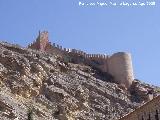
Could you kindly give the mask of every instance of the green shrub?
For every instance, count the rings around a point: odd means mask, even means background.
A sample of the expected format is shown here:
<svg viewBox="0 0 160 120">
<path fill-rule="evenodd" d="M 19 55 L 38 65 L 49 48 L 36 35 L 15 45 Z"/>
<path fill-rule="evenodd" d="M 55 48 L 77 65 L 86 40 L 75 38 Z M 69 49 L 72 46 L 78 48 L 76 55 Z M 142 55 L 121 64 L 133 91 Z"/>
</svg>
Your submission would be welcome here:
<svg viewBox="0 0 160 120">
<path fill-rule="evenodd" d="M 28 115 L 28 120 L 33 120 L 33 108 L 30 108 L 28 111 L 27 117 Z"/>
</svg>

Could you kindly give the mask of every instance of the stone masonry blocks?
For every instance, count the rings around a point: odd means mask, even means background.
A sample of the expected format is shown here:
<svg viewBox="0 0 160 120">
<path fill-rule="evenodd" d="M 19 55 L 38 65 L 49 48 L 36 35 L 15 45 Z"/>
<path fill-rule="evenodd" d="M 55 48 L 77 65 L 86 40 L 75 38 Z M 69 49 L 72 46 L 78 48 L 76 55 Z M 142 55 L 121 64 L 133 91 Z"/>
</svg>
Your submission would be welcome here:
<svg viewBox="0 0 160 120">
<path fill-rule="evenodd" d="M 95 67 L 99 68 L 102 72 L 111 74 L 114 78 L 115 82 L 119 83 L 120 84 L 124 84 L 128 89 L 132 83 L 132 82 L 134 78 L 132 65 L 132 61 L 130 53 L 120 52 L 116 53 L 111 56 L 100 54 L 88 54 L 80 50 L 64 48 L 63 47 L 59 45 L 54 43 L 52 45 L 49 41 L 48 36 L 48 32 L 46 31 L 42 31 L 44 32 L 39 32 L 39 36 L 37 37 L 36 41 L 29 45 L 28 47 L 34 49 L 44 51 L 50 53 L 60 54 L 65 56 L 66 54 L 73 53 L 74 56 L 75 54 L 75 58 L 80 55 L 84 57 L 85 59 L 90 61 L 94 60 L 100 63 L 100 64 Z"/>
<path fill-rule="evenodd" d="M 121 83 L 119 84 L 124 84 L 128 89 L 132 83 L 132 82 L 134 79 L 133 70 L 132 63 L 131 54 L 129 53 L 123 52 L 119 52 L 117 53 L 116 53 L 111 56 L 110 57 L 108 61 L 108 70 L 109 70 L 108 72 L 112 75 L 114 76 L 116 82 Z"/>
</svg>

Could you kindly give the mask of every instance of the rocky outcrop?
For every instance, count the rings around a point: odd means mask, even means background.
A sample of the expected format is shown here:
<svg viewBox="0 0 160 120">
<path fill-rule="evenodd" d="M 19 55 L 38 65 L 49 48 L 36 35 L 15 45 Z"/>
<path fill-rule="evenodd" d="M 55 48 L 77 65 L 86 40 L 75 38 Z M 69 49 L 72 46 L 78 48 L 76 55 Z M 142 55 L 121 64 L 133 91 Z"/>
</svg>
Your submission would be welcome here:
<svg viewBox="0 0 160 120">
<path fill-rule="evenodd" d="M 141 104 L 139 101 L 132 101 L 132 94 L 123 87 L 118 85 L 114 83 L 109 82 L 94 77 L 95 71 L 89 66 L 64 62 L 63 60 L 59 60 L 60 56 L 48 54 L 43 52 L 23 48 L 13 45 L 7 43 L 1 42 L 0 45 L 0 120 L 26 120 L 32 118 L 35 120 L 79 120 L 113 120 L 117 119 L 122 116 L 131 111 Z M 141 95 L 146 94 L 144 90 L 137 87 L 137 85 L 133 85 L 134 90 Z M 142 98 L 143 100 L 146 98 Z"/>
<path fill-rule="evenodd" d="M 132 97 L 131 100 L 137 102 L 143 103 L 153 99 L 153 97 L 157 96 L 156 91 L 156 89 L 152 86 L 148 84 L 143 83 L 138 80 L 134 80 L 130 89 L 130 92 L 132 96 L 130 97 Z"/>
</svg>

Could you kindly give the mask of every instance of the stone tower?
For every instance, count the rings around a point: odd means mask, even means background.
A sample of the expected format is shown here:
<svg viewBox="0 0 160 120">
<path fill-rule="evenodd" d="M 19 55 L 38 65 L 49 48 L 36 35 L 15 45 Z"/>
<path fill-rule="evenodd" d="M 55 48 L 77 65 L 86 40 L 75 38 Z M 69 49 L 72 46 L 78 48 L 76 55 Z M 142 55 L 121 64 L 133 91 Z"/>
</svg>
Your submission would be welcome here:
<svg viewBox="0 0 160 120">
<path fill-rule="evenodd" d="M 28 46 L 30 48 L 42 51 L 45 51 L 46 48 L 49 43 L 48 36 L 48 32 L 46 31 L 40 32 L 39 30 L 39 34 L 35 42 L 32 44 Z"/>
<path fill-rule="evenodd" d="M 129 53 L 123 52 L 119 52 L 117 53 L 116 53 L 111 56 L 110 57 L 108 61 L 109 72 L 108 70 L 108 72 L 114 76 L 114 80 L 118 83 L 120 84 L 124 84 L 128 89 L 132 83 L 132 82 L 134 79 L 133 70 L 132 63 L 131 54 Z"/>
<path fill-rule="evenodd" d="M 45 51 L 45 49 L 48 43 L 49 43 L 48 36 L 48 32 L 46 31 L 40 32 L 39 30 L 39 35 L 37 39 L 37 40 L 39 44 L 39 48 L 41 51 Z"/>
</svg>

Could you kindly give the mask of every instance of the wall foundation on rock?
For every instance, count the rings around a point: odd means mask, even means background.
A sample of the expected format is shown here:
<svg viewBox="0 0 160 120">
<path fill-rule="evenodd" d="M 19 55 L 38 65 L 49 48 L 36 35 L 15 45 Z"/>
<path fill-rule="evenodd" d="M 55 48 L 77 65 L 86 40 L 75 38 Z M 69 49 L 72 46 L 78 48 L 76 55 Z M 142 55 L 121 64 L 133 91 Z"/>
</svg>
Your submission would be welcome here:
<svg viewBox="0 0 160 120">
<path fill-rule="evenodd" d="M 34 49 L 50 53 L 59 54 L 63 56 L 65 59 L 65 57 L 69 57 L 74 60 L 74 62 L 78 63 L 81 62 L 86 62 L 101 70 L 102 72 L 111 74 L 113 77 L 115 82 L 119 84 L 123 84 L 127 87 L 125 88 L 129 88 L 132 83 L 132 82 L 134 79 L 132 63 L 131 54 L 129 53 L 123 52 L 119 52 L 114 54 L 110 56 L 109 55 L 97 54 L 88 54 L 80 50 L 64 48 L 61 46 L 54 43 L 52 45 L 49 41 L 48 36 L 48 32 L 46 31 L 42 32 L 39 32 L 39 34 L 37 38 L 33 43 L 28 46 L 28 48 Z"/>
</svg>

